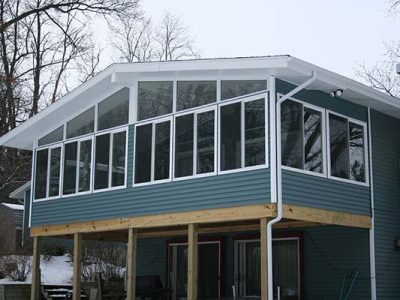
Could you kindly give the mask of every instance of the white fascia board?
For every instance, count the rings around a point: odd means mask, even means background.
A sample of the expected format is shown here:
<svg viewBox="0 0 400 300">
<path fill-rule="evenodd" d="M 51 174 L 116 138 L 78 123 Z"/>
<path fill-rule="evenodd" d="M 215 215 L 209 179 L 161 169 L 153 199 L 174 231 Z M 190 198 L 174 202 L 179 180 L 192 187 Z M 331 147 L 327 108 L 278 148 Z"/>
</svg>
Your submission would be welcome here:
<svg viewBox="0 0 400 300">
<path fill-rule="evenodd" d="M 23 142 L 15 140 L 17 137 L 40 120 L 50 115 L 61 107 L 65 106 L 69 102 L 80 94 L 92 87 L 102 80 L 108 76 L 113 73 L 113 66 L 110 66 L 95 76 L 73 90 L 61 98 L 57 101 L 41 111 L 18 126 L 14 129 L 4 135 L 0 137 L 0 145 L 4 146 L 13 147 L 20 149 L 31 150 L 33 145 L 32 142 L 34 137 L 30 137 Z"/>
<path fill-rule="evenodd" d="M 31 185 L 31 181 L 27 182 L 20 187 L 13 191 L 9 194 L 9 198 L 16 199 L 24 199 L 25 195 L 25 192 L 30 189 Z"/>
</svg>

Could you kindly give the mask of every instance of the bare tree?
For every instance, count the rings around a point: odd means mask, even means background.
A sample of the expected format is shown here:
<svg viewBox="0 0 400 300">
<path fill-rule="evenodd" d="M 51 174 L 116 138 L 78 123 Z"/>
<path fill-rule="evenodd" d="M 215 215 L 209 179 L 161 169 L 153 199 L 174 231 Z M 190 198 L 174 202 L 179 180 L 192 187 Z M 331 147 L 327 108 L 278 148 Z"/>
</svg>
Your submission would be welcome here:
<svg viewBox="0 0 400 300">
<path fill-rule="evenodd" d="M 165 60 L 178 60 L 178 59 L 199 57 L 199 54 L 195 51 L 194 42 L 189 32 L 189 27 L 185 25 L 181 19 L 169 12 L 166 12 L 162 17 L 160 22 L 156 30 L 155 37 L 154 36 L 156 47 L 155 45 L 157 56 L 160 61 Z"/>
</svg>

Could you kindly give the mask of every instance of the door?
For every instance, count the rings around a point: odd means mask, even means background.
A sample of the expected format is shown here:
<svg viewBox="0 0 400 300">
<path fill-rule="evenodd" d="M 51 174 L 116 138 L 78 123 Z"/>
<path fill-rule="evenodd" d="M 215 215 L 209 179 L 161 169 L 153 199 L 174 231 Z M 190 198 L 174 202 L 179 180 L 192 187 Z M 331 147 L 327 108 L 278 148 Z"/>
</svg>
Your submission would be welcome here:
<svg viewBox="0 0 400 300">
<path fill-rule="evenodd" d="M 218 299 L 220 296 L 220 242 L 218 241 L 212 242 L 200 242 L 198 252 L 198 299 Z M 169 251 L 168 267 L 169 277 L 169 287 L 172 291 L 172 300 L 182 300 L 187 298 L 187 263 L 188 251 L 186 243 L 180 243 L 178 244 L 169 244 Z"/>
<path fill-rule="evenodd" d="M 272 251 L 273 261 L 273 272 L 274 294 L 274 299 L 278 299 L 278 291 L 280 294 L 279 300 L 300 300 L 300 274 L 299 251 L 299 238 L 284 238 L 282 239 L 273 239 Z M 235 242 L 235 291 L 237 296 L 246 297 L 260 297 L 261 293 L 260 247 L 259 240 L 239 240 Z"/>
</svg>

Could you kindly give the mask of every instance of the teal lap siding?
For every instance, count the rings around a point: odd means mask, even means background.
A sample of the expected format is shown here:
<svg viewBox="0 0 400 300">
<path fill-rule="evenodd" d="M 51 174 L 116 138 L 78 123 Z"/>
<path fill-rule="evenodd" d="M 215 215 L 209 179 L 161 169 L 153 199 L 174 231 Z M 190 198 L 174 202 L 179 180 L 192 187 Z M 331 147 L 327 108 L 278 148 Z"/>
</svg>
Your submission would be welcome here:
<svg viewBox="0 0 400 300">
<path fill-rule="evenodd" d="M 149 215 L 162 213 L 187 211 L 238 206 L 243 206 L 270 202 L 270 195 L 269 182 L 270 172 L 268 168 L 255 170 L 171 182 L 122 189 L 79 196 L 56 199 L 33 203 L 32 226 L 48 224 L 61 224 L 92 220 L 110 219 L 124 217 Z"/>
<path fill-rule="evenodd" d="M 383 114 L 373 111 L 371 115 L 372 134 L 373 168 L 375 211 L 375 235 L 376 269 L 377 299 L 399 299 L 400 291 L 400 252 L 394 250 L 394 240 L 400 238 L 400 174 L 399 170 L 400 146 L 400 121 Z"/>
</svg>

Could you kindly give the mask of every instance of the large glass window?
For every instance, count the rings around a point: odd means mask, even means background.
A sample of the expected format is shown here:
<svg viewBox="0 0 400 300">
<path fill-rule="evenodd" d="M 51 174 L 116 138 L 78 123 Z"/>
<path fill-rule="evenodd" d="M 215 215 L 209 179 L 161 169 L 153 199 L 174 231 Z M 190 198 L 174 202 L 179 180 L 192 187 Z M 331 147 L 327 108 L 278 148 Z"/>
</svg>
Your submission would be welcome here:
<svg viewBox="0 0 400 300">
<path fill-rule="evenodd" d="M 79 169 L 78 192 L 86 192 L 90 190 L 91 186 L 91 182 L 92 174 L 91 176 L 92 165 L 91 167 L 92 161 L 92 139 L 88 139 L 90 140 L 85 140 L 80 142 L 79 161 Z"/>
<path fill-rule="evenodd" d="M 256 99 L 256 100 L 237 102 L 232 104 L 221 106 L 220 145 L 220 155 L 221 159 L 220 164 L 221 171 L 223 171 L 252 166 L 263 165 L 266 163 L 266 150 L 265 109 L 265 99 Z"/>
<path fill-rule="evenodd" d="M 215 110 L 201 111 L 176 117 L 175 124 L 175 176 L 176 178 L 180 177 L 191 176 L 198 174 L 210 173 L 215 171 Z"/>
<path fill-rule="evenodd" d="M 290 100 L 285 100 L 281 106 L 281 132 L 282 154 L 282 164 L 291 167 L 319 173 L 324 173 L 323 162 L 323 143 L 322 132 L 323 116 L 322 111 L 305 106 L 301 103 Z"/>
<path fill-rule="evenodd" d="M 112 132 L 96 136 L 95 159 L 95 171 L 94 190 L 103 189 L 113 187 L 121 186 L 125 185 L 126 163 L 126 131 Z"/>
<path fill-rule="evenodd" d="M 95 109 L 96 108 L 92 107 L 76 117 L 67 123 L 67 138 L 71 138 L 79 136 L 86 134 L 91 133 L 94 131 L 94 125 Z"/>
<path fill-rule="evenodd" d="M 159 116 L 166 114 L 172 113 L 173 101 L 173 81 L 156 81 L 154 82 L 138 82 L 138 120 L 143 120 Z"/>
<path fill-rule="evenodd" d="M 63 140 L 64 128 L 64 126 L 62 125 L 45 136 L 38 140 L 38 145 L 41 146 L 53 143 L 58 142 Z"/>
<path fill-rule="evenodd" d="M 49 191 L 48 196 L 51 197 L 59 196 L 60 192 L 60 177 L 61 155 L 61 147 L 50 148 L 50 154 L 49 187 Z"/>
<path fill-rule="evenodd" d="M 170 178 L 171 143 L 171 120 L 161 120 L 154 123 L 136 126 L 135 158 L 135 184 L 168 179 Z"/>
<path fill-rule="evenodd" d="M 362 182 L 366 182 L 365 157 L 365 131 L 364 126 L 350 121 L 346 118 L 332 114 L 329 115 L 330 143 L 330 164 L 331 168 L 330 171 L 332 176 Z"/>
<path fill-rule="evenodd" d="M 221 83 L 221 100 L 229 99 L 265 90 L 267 89 L 267 80 L 230 80 L 224 81 L 224 79 Z"/>
<path fill-rule="evenodd" d="M 177 81 L 177 101 L 176 106 L 177 111 L 183 110 L 208 104 L 216 102 L 216 81 Z"/>
<path fill-rule="evenodd" d="M 64 153 L 64 164 L 63 187 L 63 195 L 72 194 L 76 192 L 77 160 L 78 148 L 78 142 L 73 142 L 65 144 Z"/>
<path fill-rule="evenodd" d="M 129 88 L 123 88 L 98 104 L 98 130 L 102 130 L 126 124 L 128 123 L 129 115 Z"/>
<path fill-rule="evenodd" d="M 35 179 L 35 199 L 39 199 L 46 198 L 47 181 L 48 163 L 48 149 L 44 149 L 42 150 L 37 150 L 36 153 L 36 158 Z"/>
</svg>

